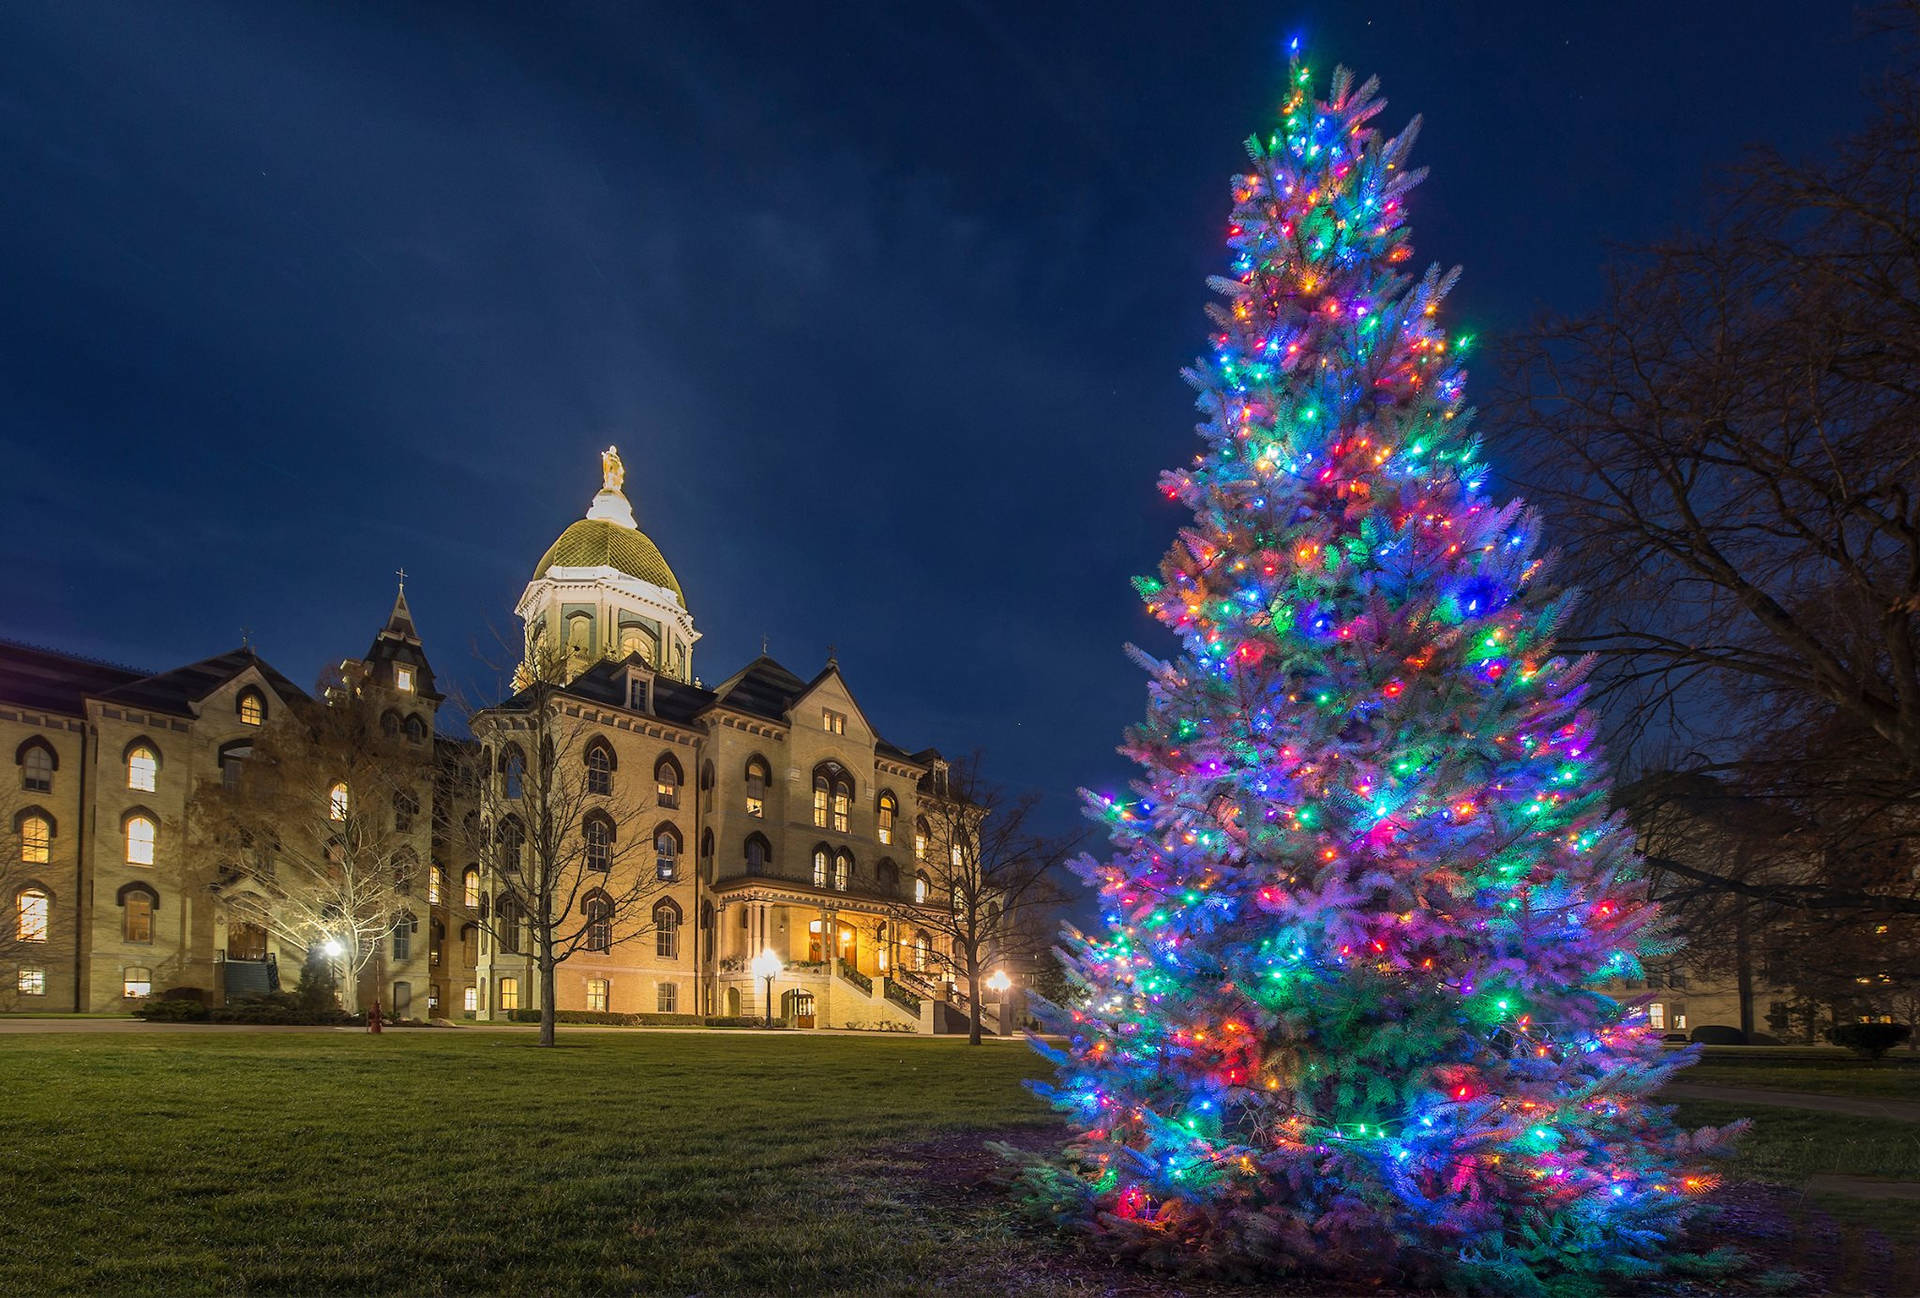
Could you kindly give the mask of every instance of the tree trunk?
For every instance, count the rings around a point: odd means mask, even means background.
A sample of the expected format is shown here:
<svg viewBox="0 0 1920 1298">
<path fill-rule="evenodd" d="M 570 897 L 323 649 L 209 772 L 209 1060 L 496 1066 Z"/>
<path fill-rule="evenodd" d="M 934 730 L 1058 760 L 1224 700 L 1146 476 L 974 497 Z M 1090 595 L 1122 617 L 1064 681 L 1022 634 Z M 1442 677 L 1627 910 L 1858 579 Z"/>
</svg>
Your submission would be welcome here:
<svg viewBox="0 0 1920 1298">
<path fill-rule="evenodd" d="M 544 956 L 539 960 L 541 1009 L 538 1045 L 549 1047 L 555 1045 L 555 1027 L 556 1023 L 554 997 L 556 978 L 555 962 L 549 957 Z"/>
<path fill-rule="evenodd" d="M 970 949 L 967 961 L 967 976 L 970 1000 L 969 1031 L 969 1045 L 978 1046 L 982 1044 L 980 993 L 981 987 L 978 954 Z"/>
<path fill-rule="evenodd" d="M 1753 991 L 1753 975 L 1748 922 L 1748 901 L 1743 897 L 1736 902 L 1736 959 L 1740 1028 L 1750 1042 L 1755 1030 Z"/>
</svg>

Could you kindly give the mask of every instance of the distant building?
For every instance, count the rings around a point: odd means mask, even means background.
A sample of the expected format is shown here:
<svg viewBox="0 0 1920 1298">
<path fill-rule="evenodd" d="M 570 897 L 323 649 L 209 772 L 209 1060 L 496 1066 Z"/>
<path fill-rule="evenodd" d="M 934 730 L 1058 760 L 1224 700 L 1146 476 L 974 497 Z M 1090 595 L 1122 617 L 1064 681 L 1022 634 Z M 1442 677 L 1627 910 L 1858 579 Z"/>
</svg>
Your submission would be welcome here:
<svg viewBox="0 0 1920 1298">
<path fill-rule="evenodd" d="M 549 649 L 565 654 L 564 707 L 594 732 L 582 758 L 595 764 L 595 785 L 648 804 L 649 850 L 629 865 L 659 873 L 636 939 L 581 953 L 561 967 L 555 1000 L 560 1010 L 773 1016 L 801 1026 L 869 1026 L 933 1032 L 958 1024 L 944 951 L 912 913 L 940 896 L 945 845 L 932 841 L 924 806 L 945 794 L 946 762 L 932 748 L 910 752 L 883 739 L 831 659 L 806 679 L 763 654 L 709 689 L 692 672 L 698 632 L 672 568 L 634 519 L 617 454 L 607 452 L 600 492 L 541 558 L 518 604 L 531 657 Z M 10 1009 L 117 1010 L 171 987 L 199 988 L 220 1000 L 292 982 L 305 955 L 236 916 L 183 868 L 184 823 L 193 788 L 233 770 L 268 717 L 308 696 L 247 647 L 158 675 L 20 645 L 0 644 L 0 750 L 13 753 L 19 783 L 11 820 L 22 869 L 9 897 L 13 960 L 0 999 Z M 537 1007 L 538 982 L 524 933 L 500 916 L 489 864 L 460 829 L 478 805 L 447 772 L 470 745 L 509 742 L 501 708 L 481 712 L 471 741 L 440 736 L 435 675 L 402 591 L 364 656 L 344 662 L 345 680 L 386 700 L 393 731 L 420 745 L 420 814 L 406 817 L 409 858 L 428 863 L 416 906 L 405 909 L 361 988 L 395 1016 L 497 1019 Z M 785 965 L 771 990 L 750 971 L 752 957 L 770 948 Z"/>
</svg>

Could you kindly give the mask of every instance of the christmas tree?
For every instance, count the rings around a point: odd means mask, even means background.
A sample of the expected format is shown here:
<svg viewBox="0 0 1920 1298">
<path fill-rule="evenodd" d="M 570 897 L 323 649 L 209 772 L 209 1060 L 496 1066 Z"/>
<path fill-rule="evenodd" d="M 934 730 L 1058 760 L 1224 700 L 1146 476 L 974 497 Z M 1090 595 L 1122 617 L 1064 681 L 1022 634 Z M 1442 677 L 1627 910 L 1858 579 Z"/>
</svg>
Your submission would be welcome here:
<svg viewBox="0 0 1920 1298">
<path fill-rule="evenodd" d="M 1609 811 L 1606 766 L 1582 700 L 1584 667 L 1552 655 L 1567 601 L 1548 586 L 1533 514 L 1491 498 L 1463 397 L 1462 347 L 1435 320 L 1454 275 L 1406 276 L 1405 199 L 1424 174 L 1406 165 L 1419 120 L 1389 139 L 1369 125 L 1384 104 L 1342 68 L 1317 102 L 1308 68 L 1295 61 L 1279 130 L 1249 144 L 1252 168 L 1233 182 L 1232 277 L 1218 278 L 1211 351 L 1186 375 L 1201 395 L 1203 453 L 1161 485 L 1195 515 L 1141 595 L 1183 648 L 1172 663 L 1136 654 L 1150 675 L 1148 716 L 1125 748 L 1146 770 L 1135 801 L 1092 798 L 1116 854 L 1080 866 L 1099 894 L 1106 932 L 1072 938 L 1067 962 L 1079 995 L 1050 1024 L 1070 1039 L 1047 1094 L 1076 1130 L 1063 1158 L 1030 1163 L 1022 1183 L 1047 1214 L 1138 1257 L 1224 1270 L 1326 1269 L 1533 1292 L 1546 1276 L 1651 1274 L 1712 1177 L 1691 1165 L 1723 1146 L 1727 1132 L 1680 1133 L 1650 1096 L 1674 1066 L 1641 1011 L 1594 991 L 1607 978 L 1632 975 L 1660 941 L 1626 826 Z"/>
</svg>

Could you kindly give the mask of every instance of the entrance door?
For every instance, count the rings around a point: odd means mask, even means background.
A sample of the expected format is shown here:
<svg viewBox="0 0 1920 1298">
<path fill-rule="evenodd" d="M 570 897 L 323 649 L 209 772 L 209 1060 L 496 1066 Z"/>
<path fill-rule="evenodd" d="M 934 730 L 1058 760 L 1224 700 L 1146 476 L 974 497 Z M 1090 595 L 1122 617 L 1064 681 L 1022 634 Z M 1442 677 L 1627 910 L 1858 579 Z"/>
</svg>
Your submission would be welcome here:
<svg viewBox="0 0 1920 1298">
<path fill-rule="evenodd" d="M 398 981 L 393 984 L 391 1017 L 396 1020 L 411 1017 L 411 984 L 405 981 Z"/>
<path fill-rule="evenodd" d="M 230 923 L 228 930 L 227 958 L 231 960 L 264 961 L 267 955 L 267 934 L 264 927 L 250 923 Z"/>
<path fill-rule="evenodd" d="M 783 1016 L 797 1028 L 813 1028 L 815 1024 L 814 996 L 809 992 L 794 990 L 784 994 Z"/>
<path fill-rule="evenodd" d="M 737 1018 L 741 1016 L 741 995 L 739 987 L 728 987 L 726 994 L 726 1012 L 729 1017 Z"/>
</svg>

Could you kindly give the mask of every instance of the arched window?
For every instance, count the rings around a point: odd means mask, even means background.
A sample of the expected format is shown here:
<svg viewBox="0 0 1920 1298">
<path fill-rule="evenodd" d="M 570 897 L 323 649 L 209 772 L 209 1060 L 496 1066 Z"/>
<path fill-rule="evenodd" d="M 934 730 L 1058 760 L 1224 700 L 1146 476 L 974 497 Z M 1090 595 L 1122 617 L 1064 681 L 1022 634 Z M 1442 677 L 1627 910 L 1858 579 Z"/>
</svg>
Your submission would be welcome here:
<svg viewBox="0 0 1920 1298">
<path fill-rule="evenodd" d="M 430 965 L 437 968 L 443 962 L 446 928 L 442 921 L 436 918 L 429 922 L 429 955 Z"/>
<path fill-rule="evenodd" d="M 586 921 L 585 949 L 591 952 L 606 952 L 611 950 L 613 938 L 613 904 L 609 896 L 603 891 L 596 889 L 586 895 L 583 908 Z"/>
<path fill-rule="evenodd" d="M 611 869 L 615 831 L 612 820 L 603 814 L 589 814 L 583 825 L 587 865 L 590 870 L 607 873 Z"/>
<path fill-rule="evenodd" d="M 418 929 L 418 918 L 409 912 L 401 912 L 394 915 L 392 930 L 392 959 L 397 962 L 403 962 L 411 959 L 411 939 Z"/>
<path fill-rule="evenodd" d="M 771 855 L 770 844 L 766 838 L 756 832 L 748 837 L 744 846 L 746 873 L 751 876 L 765 875 Z M 742 915 L 746 913 L 743 908 Z"/>
<path fill-rule="evenodd" d="M 135 740 L 126 751 L 127 787 L 134 791 L 155 792 L 157 787 L 157 777 L 160 761 L 158 750 L 148 740 Z"/>
<path fill-rule="evenodd" d="M 930 895 L 930 881 L 925 871 L 917 871 L 914 877 L 914 901 L 918 904 L 926 904 Z"/>
<path fill-rule="evenodd" d="M 589 744 L 583 757 L 587 773 L 587 790 L 589 794 L 605 796 L 612 793 L 612 775 L 616 765 L 615 755 L 610 745 L 603 740 L 597 739 Z"/>
<path fill-rule="evenodd" d="M 406 717 L 403 728 L 406 740 L 411 743 L 418 744 L 425 742 L 428 732 L 426 722 L 418 714 L 410 714 Z"/>
<path fill-rule="evenodd" d="M 680 766 L 671 755 L 663 755 L 656 764 L 654 773 L 658 806 L 665 808 L 677 808 L 679 804 L 679 789 L 683 778 Z"/>
<path fill-rule="evenodd" d="M 15 931 L 17 940 L 23 942 L 44 942 L 48 940 L 50 924 L 51 895 L 37 885 L 29 885 L 16 893 Z"/>
<path fill-rule="evenodd" d="M 344 822 L 348 816 L 351 804 L 350 794 L 346 782 L 337 782 L 329 788 L 328 799 L 329 818 L 335 822 Z"/>
<path fill-rule="evenodd" d="M 850 811 L 853 795 L 851 782 L 836 779 L 833 790 L 833 828 L 836 833 L 849 833 Z"/>
<path fill-rule="evenodd" d="M 670 825 L 662 825 L 656 831 L 654 838 L 657 877 L 662 880 L 671 880 L 677 877 L 681 840 L 677 829 Z"/>
<path fill-rule="evenodd" d="M 477 868 L 469 866 L 462 874 L 463 890 L 463 903 L 469 910 L 477 910 L 480 904 L 479 875 Z"/>
<path fill-rule="evenodd" d="M 745 803 L 748 814 L 755 817 L 764 817 L 766 793 L 770 783 L 770 769 L 764 760 L 756 756 L 747 761 L 745 772 Z"/>
<path fill-rule="evenodd" d="M 834 890 L 843 892 L 848 890 L 854 868 L 854 862 L 850 853 L 843 850 L 836 854 L 834 861 L 833 884 Z"/>
<path fill-rule="evenodd" d="M 412 831 L 415 817 L 419 815 L 420 807 L 418 799 L 413 793 L 407 790 L 397 790 L 393 796 L 394 829 L 398 833 L 407 833 Z"/>
<path fill-rule="evenodd" d="M 50 863 L 51 843 L 55 833 L 55 825 L 51 816 L 38 808 L 29 808 L 18 814 L 15 824 L 20 841 L 20 863 L 29 865 Z"/>
<path fill-rule="evenodd" d="M 416 873 L 418 869 L 418 857 L 411 847 L 401 846 L 391 854 L 390 863 L 395 889 L 402 894 L 411 894 Z"/>
<path fill-rule="evenodd" d="M 525 836 L 523 828 L 517 818 L 509 816 L 501 824 L 497 832 L 498 858 L 501 870 L 516 871 L 520 868 Z"/>
<path fill-rule="evenodd" d="M 526 765 L 525 755 L 517 744 L 509 744 L 502 752 L 500 765 L 502 781 L 503 796 L 509 799 L 518 799 L 523 796 Z"/>
<path fill-rule="evenodd" d="M 380 716 L 379 723 L 380 729 L 383 735 L 390 738 L 398 736 L 401 726 L 400 716 L 396 711 L 388 710 Z"/>
<path fill-rule="evenodd" d="M 16 751 L 16 759 L 21 768 L 22 788 L 28 792 L 51 793 L 53 785 L 53 777 L 57 767 L 57 755 L 49 743 L 37 736 L 25 740 Z"/>
<path fill-rule="evenodd" d="M 500 952 L 519 954 L 520 942 L 521 910 L 516 900 L 510 894 L 501 894 L 495 910 L 494 924 Z"/>
<path fill-rule="evenodd" d="M 236 699 L 236 715 L 242 724 L 250 726 L 261 726 L 267 718 L 267 708 L 264 696 L 257 689 L 249 688 L 241 691 Z"/>
<path fill-rule="evenodd" d="M 476 966 L 478 962 L 478 926 L 471 923 L 461 925 L 460 936 L 463 964 L 469 968 Z"/>
<path fill-rule="evenodd" d="M 652 914 L 656 938 L 656 955 L 663 959 L 677 959 L 679 954 L 679 930 L 682 918 L 680 908 L 672 900 L 664 899 L 654 905 Z"/>
<path fill-rule="evenodd" d="M 913 966 L 915 971 L 924 973 L 929 965 L 932 947 L 931 939 L 926 931 L 922 930 L 917 932 L 913 940 Z"/>
<path fill-rule="evenodd" d="M 157 902 L 157 896 L 152 889 L 143 884 L 132 884 L 120 889 L 119 900 L 123 910 L 123 941 L 135 944 L 147 944 L 153 941 L 153 917 Z"/>
<path fill-rule="evenodd" d="M 710 866 L 714 855 L 715 843 L 713 831 L 709 828 L 702 831 L 700 843 L 700 855 L 704 865 Z"/>
<path fill-rule="evenodd" d="M 151 866 L 155 863 L 157 844 L 157 821 L 146 812 L 136 811 L 128 815 L 124 822 L 125 846 L 125 858 L 127 864 Z"/>
<path fill-rule="evenodd" d="M 914 829 L 914 854 L 916 861 L 924 862 L 927 858 L 928 843 L 930 835 L 930 827 L 925 817 L 916 817 Z"/>
<path fill-rule="evenodd" d="M 824 772 L 816 772 L 813 779 L 813 822 L 815 827 L 824 828 L 828 825 L 830 795 L 830 781 Z"/>
<path fill-rule="evenodd" d="M 899 882 L 899 873 L 897 865 L 889 858 L 883 858 L 876 865 L 876 883 L 883 891 L 892 892 L 897 890 Z"/>
<path fill-rule="evenodd" d="M 812 856 L 812 883 L 817 888 L 827 888 L 829 877 L 830 854 L 825 845 L 815 847 Z"/>
<path fill-rule="evenodd" d="M 434 864 L 429 867 L 428 882 L 428 901 L 430 905 L 437 905 L 441 903 L 443 895 L 445 875 L 441 866 Z"/>
<path fill-rule="evenodd" d="M 708 760 L 703 763 L 700 774 L 700 790 L 705 791 L 711 791 L 715 784 L 715 769 L 712 761 Z"/>
<path fill-rule="evenodd" d="M 893 843 L 894 828 L 898 810 L 897 800 L 889 790 L 881 793 L 878 800 L 877 827 L 878 838 L 880 843 L 889 845 Z"/>
</svg>

